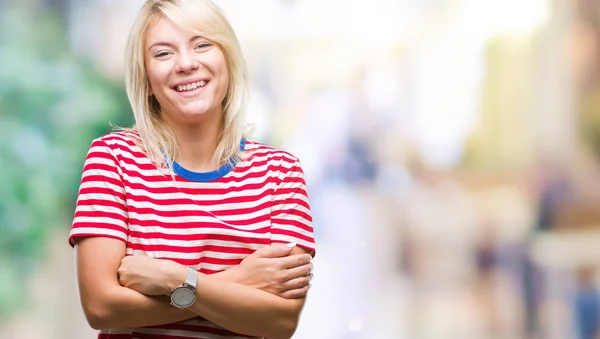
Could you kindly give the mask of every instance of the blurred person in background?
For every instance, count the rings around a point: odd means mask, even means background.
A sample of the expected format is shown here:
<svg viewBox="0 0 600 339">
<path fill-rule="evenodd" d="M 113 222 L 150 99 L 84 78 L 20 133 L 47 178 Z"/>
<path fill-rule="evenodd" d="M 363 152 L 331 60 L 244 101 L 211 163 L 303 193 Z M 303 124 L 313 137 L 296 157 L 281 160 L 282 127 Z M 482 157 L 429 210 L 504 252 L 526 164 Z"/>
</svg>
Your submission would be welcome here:
<svg viewBox="0 0 600 339">
<path fill-rule="evenodd" d="M 248 81 L 246 68 L 235 33 L 221 11 L 209 0 L 145 1 L 130 34 L 127 49 L 126 86 L 136 122 L 134 128 L 108 134 L 93 141 L 86 158 L 69 242 L 75 249 L 77 279 L 82 305 L 90 326 L 100 330 L 99 338 L 196 338 L 251 337 L 290 338 L 296 329 L 312 277 L 311 259 L 315 251 L 313 229 L 303 172 L 298 159 L 289 153 L 246 139 L 244 118 Z"/>
<path fill-rule="evenodd" d="M 573 307 L 575 319 L 575 323 L 577 334 L 579 339 L 594 339 L 598 338 L 600 325 L 600 295 L 594 281 L 595 271 L 594 267 L 584 267 L 578 269 L 576 276 L 577 286 L 573 298 Z"/>
<path fill-rule="evenodd" d="M 559 210 L 573 193 L 568 177 L 568 172 L 564 165 L 553 159 L 541 159 L 537 169 L 537 176 L 535 192 L 538 198 L 538 205 L 535 212 L 536 216 L 533 228 L 524 239 L 526 248 L 530 248 L 538 235 L 542 233 L 554 231 L 557 227 Z M 528 338 L 536 338 L 542 335 L 543 327 L 540 321 L 542 305 L 547 296 L 548 282 L 546 276 L 547 272 L 529 256 L 525 254 L 522 257 L 522 270 L 521 279 L 524 305 L 525 309 L 525 333 Z"/>
</svg>

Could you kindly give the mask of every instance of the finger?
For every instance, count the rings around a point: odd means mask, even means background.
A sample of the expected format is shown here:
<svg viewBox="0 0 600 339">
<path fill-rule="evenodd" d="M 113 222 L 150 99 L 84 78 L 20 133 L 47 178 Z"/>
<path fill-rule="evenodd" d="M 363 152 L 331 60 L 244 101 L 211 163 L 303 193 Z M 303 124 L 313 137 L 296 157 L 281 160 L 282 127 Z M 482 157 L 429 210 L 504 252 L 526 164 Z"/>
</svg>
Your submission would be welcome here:
<svg viewBox="0 0 600 339">
<path fill-rule="evenodd" d="M 259 248 L 245 258 L 244 260 L 250 260 L 260 258 L 268 258 L 271 256 L 270 253 L 272 250 L 269 246 L 265 246 Z"/>
<path fill-rule="evenodd" d="M 118 275 L 118 281 L 121 286 L 126 286 L 126 281 L 125 276 L 124 274 L 119 272 Z"/>
<path fill-rule="evenodd" d="M 288 281 L 283 284 L 281 289 L 282 291 L 298 289 L 302 288 L 308 285 L 309 285 L 311 277 L 308 275 L 305 276 L 293 279 Z"/>
<path fill-rule="evenodd" d="M 288 269 L 304 265 L 311 262 L 312 257 L 308 254 L 294 254 L 296 255 L 291 255 L 284 258 L 281 258 L 281 263 L 283 268 L 287 268 Z"/>
<path fill-rule="evenodd" d="M 308 263 L 303 265 L 292 268 L 286 270 L 285 276 L 286 280 L 290 280 L 298 278 L 303 277 L 309 276 L 311 273 L 313 268 L 312 263 Z"/>
<path fill-rule="evenodd" d="M 281 297 L 287 299 L 295 299 L 305 297 L 308 292 L 310 288 L 310 284 L 298 289 L 288 290 L 283 292 L 278 295 Z"/>
<path fill-rule="evenodd" d="M 270 258 L 276 258 L 283 257 L 289 255 L 296 245 L 296 243 L 285 243 L 287 244 L 279 243 L 274 243 L 269 246 L 270 252 L 269 251 Z"/>
<path fill-rule="evenodd" d="M 295 243 L 289 243 L 285 244 L 281 243 L 274 243 L 269 246 L 264 247 L 259 249 L 255 253 L 257 257 L 270 258 L 278 258 L 287 256 L 292 250 L 296 245 Z"/>
</svg>

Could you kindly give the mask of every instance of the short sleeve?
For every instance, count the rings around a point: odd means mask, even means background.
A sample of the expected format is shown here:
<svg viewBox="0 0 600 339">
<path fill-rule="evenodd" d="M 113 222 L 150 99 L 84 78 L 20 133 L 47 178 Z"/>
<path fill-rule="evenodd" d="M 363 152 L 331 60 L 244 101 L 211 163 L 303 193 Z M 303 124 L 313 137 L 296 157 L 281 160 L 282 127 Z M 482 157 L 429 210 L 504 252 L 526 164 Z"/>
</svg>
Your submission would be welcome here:
<svg viewBox="0 0 600 339">
<path fill-rule="evenodd" d="M 307 192 L 304 174 L 299 161 L 295 161 L 289 169 L 282 165 L 282 171 L 285 171 L 275 188 L 271 213 L 271 242 L 294 242 L 299 246 L 305 249 L 314 256 L 315 254 L 315 241 L 314 237 L 313 224 Z"/>
<path fill-rule="evenodd" d="M 76 238 L 95 236 L 108 237 L 127 241 L 128 226 L 127 210 L 124 185 L 116 157 L 107 144 L 99 138 L 92 142 L 85 160 L 72 226 L 69 238 L 70 245 L 74 246 Z"/>
</svg>

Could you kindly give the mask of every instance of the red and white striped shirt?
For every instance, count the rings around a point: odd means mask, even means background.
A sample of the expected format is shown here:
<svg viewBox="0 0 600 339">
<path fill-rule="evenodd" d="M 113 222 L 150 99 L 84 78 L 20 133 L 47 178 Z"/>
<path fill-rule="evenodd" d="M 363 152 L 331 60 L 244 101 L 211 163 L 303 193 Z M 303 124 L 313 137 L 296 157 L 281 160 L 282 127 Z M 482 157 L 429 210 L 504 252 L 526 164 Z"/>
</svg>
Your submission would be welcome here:
<svg viewBox="0 0 600 339">
<path fill-rule="evenodd" d="M 223 166 L 216 171 L 205 173 L 191 172 L 174 163 L 175 181 L 167 169 L 157 168 L 134 142 L 135 134 L 120 132 L 106 135 L 93 141 L 85 161 L 69 242 L 73 246 L 75 238 L 86 236 L 109 237 L 125 241 L 128 255 L 142 254 L 156 258 L 169 259 L 207 274 L 218 272 L 238 264 L 257 249 L 275 242 L 295 242 L 312 253 L 315 249 L 312 221 L 303 172 L 297 158 L 286 152 L 252 141 L 243 141 L 241 145 L 245 157 L 237 163 Z M 248 338 L 247 336 L 236 334 L 199 317 L 170 325 L 129 329 L 102 330 L 98 337 L 103 339 L 148 338 L 174 339 L 179 338 Z"/>
</svg>

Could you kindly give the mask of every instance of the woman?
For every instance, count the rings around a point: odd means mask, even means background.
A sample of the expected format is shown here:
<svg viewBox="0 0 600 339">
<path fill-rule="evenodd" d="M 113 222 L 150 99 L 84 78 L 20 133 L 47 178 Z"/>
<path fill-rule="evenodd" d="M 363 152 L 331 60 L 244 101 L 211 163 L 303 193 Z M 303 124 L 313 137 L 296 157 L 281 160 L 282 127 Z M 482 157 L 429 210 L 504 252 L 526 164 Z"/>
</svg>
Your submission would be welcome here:
<svg viewBox="0 0 600 339">
<path fill-rule="evenodd" d="M 75 249 L 78 286 L 83 308 L 90 325 L 100 331 L 99 338 L 206 338 L 249 337 L 290 338 L 295 331 L 312 275 L 310 259 L 314 254 L 313 230 L 303 174 L 298 160 L 290 154 L 243 138 L 247 74 L 236 36 L 222 13 L 209 0 L 148 0 L 143 6 L 129 36 L 126 75 L 127 91 L 136 120 L 135 128 L 112 133 L 93 141 L 85 162 L 70 239 Z"/>
</svg>

